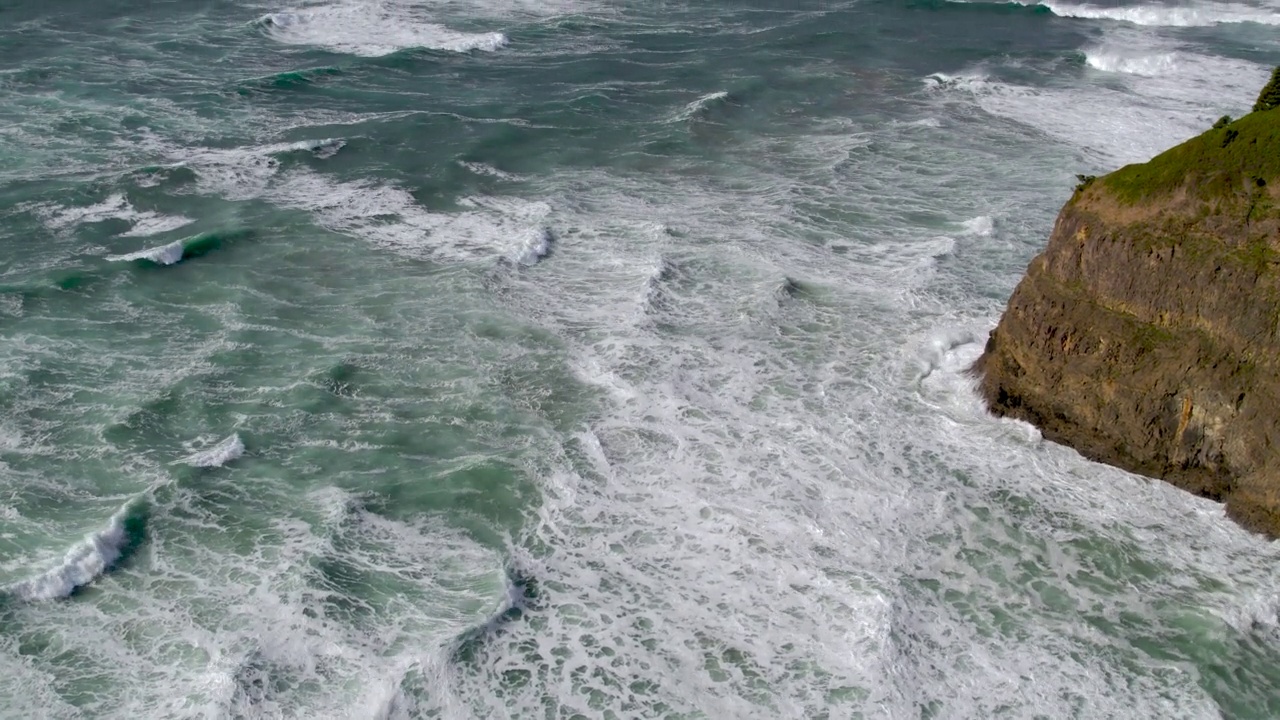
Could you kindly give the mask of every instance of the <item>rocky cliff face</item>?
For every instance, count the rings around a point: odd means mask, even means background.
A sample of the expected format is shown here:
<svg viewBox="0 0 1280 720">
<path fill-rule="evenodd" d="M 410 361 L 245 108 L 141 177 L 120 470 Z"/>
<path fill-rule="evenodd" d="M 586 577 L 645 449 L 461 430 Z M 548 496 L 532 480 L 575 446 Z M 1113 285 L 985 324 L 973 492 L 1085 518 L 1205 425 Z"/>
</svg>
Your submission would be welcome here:
<svg viewBox="0 0 1280 720">
<path fill-rule="evenodd" d="M 975 368 L 981 378 L 981 391 L 993 412 L 1030 421 L 1050 439 L 1073 447 L 1090 458 L 1166 480 L 1195 493 L 1225 502 L 1229 515 L 1249 528 L 1280 537 L 1280 111 L 1264 92 L 1255 111 L 1234 122 L 1220 121 L 1213 129 L 1141 165 L 1130 165 L 1102 178 L 1084 181 L 1060 214 L 1046 249 L 1032 261 Z"/>
</svg>

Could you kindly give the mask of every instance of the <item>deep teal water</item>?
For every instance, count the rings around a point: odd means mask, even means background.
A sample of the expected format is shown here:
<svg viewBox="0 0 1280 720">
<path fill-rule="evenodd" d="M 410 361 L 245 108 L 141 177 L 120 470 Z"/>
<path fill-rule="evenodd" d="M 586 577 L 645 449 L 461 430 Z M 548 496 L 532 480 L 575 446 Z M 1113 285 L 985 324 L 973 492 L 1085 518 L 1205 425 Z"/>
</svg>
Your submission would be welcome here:
<svg viewBox="0 0 1280 720">
<path fill-rule="evenodd" d="M 1277 547 L 1237 529 L 1214 504 L 1080 458 L 1021 425 L 987 417 L 963 374 L 1079 174 L 1140 160 L 1249 105 L 1280 53 L 1273 5 L 1026 5 L 935 2 L 686 3 L 274 2 L 17 2 L 0 3 L 0 714 L 9 717 L 1271 718 L 1280 713 Z"/>
</svg>

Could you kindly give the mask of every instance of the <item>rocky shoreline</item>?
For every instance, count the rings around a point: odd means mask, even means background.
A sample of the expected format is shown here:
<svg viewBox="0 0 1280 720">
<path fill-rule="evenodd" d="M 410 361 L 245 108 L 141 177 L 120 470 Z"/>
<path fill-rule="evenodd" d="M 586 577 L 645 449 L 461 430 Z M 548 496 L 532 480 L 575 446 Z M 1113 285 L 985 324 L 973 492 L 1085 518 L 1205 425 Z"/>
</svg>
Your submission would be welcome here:
<svg viewBox="0 0 1280 720">
<path fill-rule="evenodd" d="M 1229 515 L 1249 529 L 1280 538 L 1280 107 L 1279 67 L 1252 112 L 1235 121 L 1225 117 L 1204 133 L 1142 164 L 1127 166 L 1101 178 L 1084 178 L 1058 217 L 1046 249 L 1032 261 L 974 369 L 980 376 L 980 390 L 991 412 L 1032 422 L 1048 439 L 1073 447 L 1087 457 L 1169 482 L 1197 494 L 1224 502 Z"/>
</svg>

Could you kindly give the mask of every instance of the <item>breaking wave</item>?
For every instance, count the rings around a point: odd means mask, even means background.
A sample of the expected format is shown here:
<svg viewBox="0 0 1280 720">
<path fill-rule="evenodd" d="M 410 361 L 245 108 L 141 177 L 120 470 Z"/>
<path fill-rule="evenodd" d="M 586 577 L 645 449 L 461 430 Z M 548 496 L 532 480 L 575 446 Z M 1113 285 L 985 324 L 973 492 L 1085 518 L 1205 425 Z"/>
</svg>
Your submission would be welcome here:
<svg viewBox="0 0 1280 720">
<path fill-rule="evenodd" d="M 248 230 L 232 230 L 203 233 L 171 242 L 166 244 L 137 251 L 132 253 L 108 256 L 107 260 L 115 262 L 138 262 L 163 266 L 173 265 L 185 259 L 199 257 L 215 250 L 228 242 L 253 234 Z"/>
<path fill-rule="evenodd" d="M 26 601 L 43 601 L 66 597 L 110 570 L 139 546 L 144 539 L 149 503 L 144 497 L 137 497 L 124 504 L 110 519 L 105 528 L 88 534 L 68 551 L 59 565 L 35 577 L 12 584 L 6 590 L 10 596 Z"/>
</svg>

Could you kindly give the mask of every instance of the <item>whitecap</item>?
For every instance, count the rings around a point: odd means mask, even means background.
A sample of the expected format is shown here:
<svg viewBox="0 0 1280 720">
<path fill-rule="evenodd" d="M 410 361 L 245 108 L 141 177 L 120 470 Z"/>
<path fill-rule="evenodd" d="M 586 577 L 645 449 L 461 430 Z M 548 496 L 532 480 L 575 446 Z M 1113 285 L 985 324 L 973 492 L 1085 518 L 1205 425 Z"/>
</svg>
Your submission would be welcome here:
<svg viewBox="0 0 1280 720">
<path fill-rule="evenodd" d="M 234 433 L 215 445 L 189 455 L 178 462 L 192 466 L 205 468 L 214 467 L 220 467 L 231 461 L 241 457 L 246 449 L 239 435 Z"/>
</svg>

